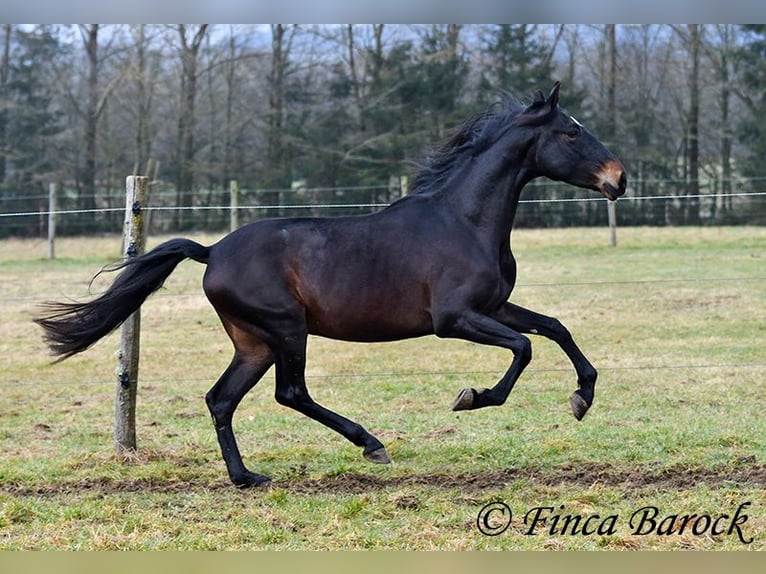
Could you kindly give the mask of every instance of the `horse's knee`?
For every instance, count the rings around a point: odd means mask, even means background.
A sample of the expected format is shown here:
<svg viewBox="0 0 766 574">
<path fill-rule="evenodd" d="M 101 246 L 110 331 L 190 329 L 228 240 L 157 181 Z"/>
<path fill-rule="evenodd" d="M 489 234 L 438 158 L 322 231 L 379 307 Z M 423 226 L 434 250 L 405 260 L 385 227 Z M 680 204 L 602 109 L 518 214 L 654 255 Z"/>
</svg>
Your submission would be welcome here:
<svg viewBox="0 0 766 574">
<path fill-rule="evenodd" d="M 229 424 L 232 418 L 235 405 L 233 405 L 231 401 L 218 399 L 212 390 L 206 394 L 205 398 L 206 404 L 216 426 L 220 426 Z"/>
<path fill-rule="evenodd" d="M 531 362 L 532 356 L 532 345 L 530 339 L 524 336 L 520 336 L 518 341 L 514 349 L 514 353 L 517 359 L 525 365 Z"/>
</svg>

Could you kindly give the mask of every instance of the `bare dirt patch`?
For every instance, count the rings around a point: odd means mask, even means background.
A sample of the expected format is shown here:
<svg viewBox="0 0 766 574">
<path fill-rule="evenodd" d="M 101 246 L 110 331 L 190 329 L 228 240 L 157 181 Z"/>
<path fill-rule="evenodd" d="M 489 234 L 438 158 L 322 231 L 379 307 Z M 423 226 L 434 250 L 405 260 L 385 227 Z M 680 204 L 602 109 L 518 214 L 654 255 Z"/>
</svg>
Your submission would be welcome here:
<svg viewBox="0 0 766 574">
<path fill-rule="evenodd" d="M 356 473 L 303 481 L 283 487 L 296 492 L 317 493 L 360 493 L 380 489 L 423 486 L 470 491 L 499 490 L 516 481 L 523 480 L 535 484 L 549 486 L 562 486 L 573 485 L 589 487 L 595 485 L 619 488 L 628 491 L 648 489 L 683 490 L 699 486 L 717 488 L 726 485 L 736 485 L 744 487 L 766 487 L 766 465 L 738 466 L 733 468 L 705 469 L 672 468 L 656 471 L 638 468 L 621 468 L 605 463 L 569 464 L 549 471 L 536 468 L 513 468 L 480 473 L 436 474 L 426 474 L 387 478 Z"/>
<path fill-rule="evenodd" d="M 616 488 L 629 492 L 648 490 L 686 490 L 701 486 L 716 488 L 725 486 L 747 488 L 766 488 L 766 465 L 742 464 L 717 468 L 692 468 L 672 467 L 658 470 L 620 467 L 606 463 L 569 464 L 553 469 L 530 467 L 471 473 L 443 474 L 439 473 L 384 477 L 361 473 L 350 473 L 318 478 L 297 477 L 274 480 L 270 486 L 299 494 L 359 494 L 390 489 L 419 488 L 459 489 L 462 493 L 500 490 L 517 481 L 523 481 L 543 486 L 602 486 Z M 228 481 L 222 480 L 206 484 L 192 484 L 187 481 L 162 479 L 111 480 L 104 477 L 57 484 L 28 485 L 8 483 L 0 485 L 0 491 L 17 496 L 40 496 L 44 497 L 84 493 L 108 495 L 135 492 L 167 494 L 187 493 L 191 490 L 212 491 L 234 488 Z"/>
</svg>

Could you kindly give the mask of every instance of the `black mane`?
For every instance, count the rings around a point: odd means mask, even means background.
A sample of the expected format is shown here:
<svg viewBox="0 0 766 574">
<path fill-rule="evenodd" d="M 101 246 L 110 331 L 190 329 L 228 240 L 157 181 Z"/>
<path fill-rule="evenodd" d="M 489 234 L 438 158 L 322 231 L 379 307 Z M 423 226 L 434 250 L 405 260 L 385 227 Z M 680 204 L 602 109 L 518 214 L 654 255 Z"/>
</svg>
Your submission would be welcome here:
<svg viewBox="0 0 766 574">
<path fill-rule="evenodd" d="M 509 98 L 503 100 L 470 118 L 443 144 L 428 155 L 423 163 L 417 165 L 417 170 L 411 178 L 409 186 L 410 194 L 432 192 L 438 190 L 458 165 L 464 160 L 485 150 L 493 143 L 497 134 L 506 127 L 510 121 L 525 109 L 523 105 Z"/>
</svg>

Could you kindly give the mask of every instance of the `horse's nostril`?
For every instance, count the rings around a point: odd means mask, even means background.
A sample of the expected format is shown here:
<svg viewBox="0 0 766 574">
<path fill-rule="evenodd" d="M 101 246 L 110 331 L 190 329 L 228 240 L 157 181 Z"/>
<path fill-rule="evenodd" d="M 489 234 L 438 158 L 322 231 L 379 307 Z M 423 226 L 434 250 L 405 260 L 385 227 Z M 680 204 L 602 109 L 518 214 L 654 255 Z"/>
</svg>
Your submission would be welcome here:
<svg viewBox="0 0 766 574">
<path fill-rule="evenodd" d="M 627 183 L 627 177 L 625 172 L 623 171 L 619 179 L 619 186 L 622 190 L 626 187 Z"/>
</svg>

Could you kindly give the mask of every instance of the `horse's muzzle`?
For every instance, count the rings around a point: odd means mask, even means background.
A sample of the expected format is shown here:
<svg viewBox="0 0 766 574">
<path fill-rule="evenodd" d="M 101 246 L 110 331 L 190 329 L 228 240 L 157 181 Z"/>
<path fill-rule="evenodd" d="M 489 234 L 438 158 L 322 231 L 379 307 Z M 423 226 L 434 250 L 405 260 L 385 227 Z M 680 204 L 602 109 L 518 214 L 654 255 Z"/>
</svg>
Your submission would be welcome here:
<svg viewBox="0 0 766 574">
<path fill-rule="evenodd" d="M 613 160 L 605 164 L 597 176 L 598 180 L 597 186 L 600 192 L 610 201 L 614 201 L 626 192 L 627 178 L 624 167 L 619 161 Z"/>
</svg>

